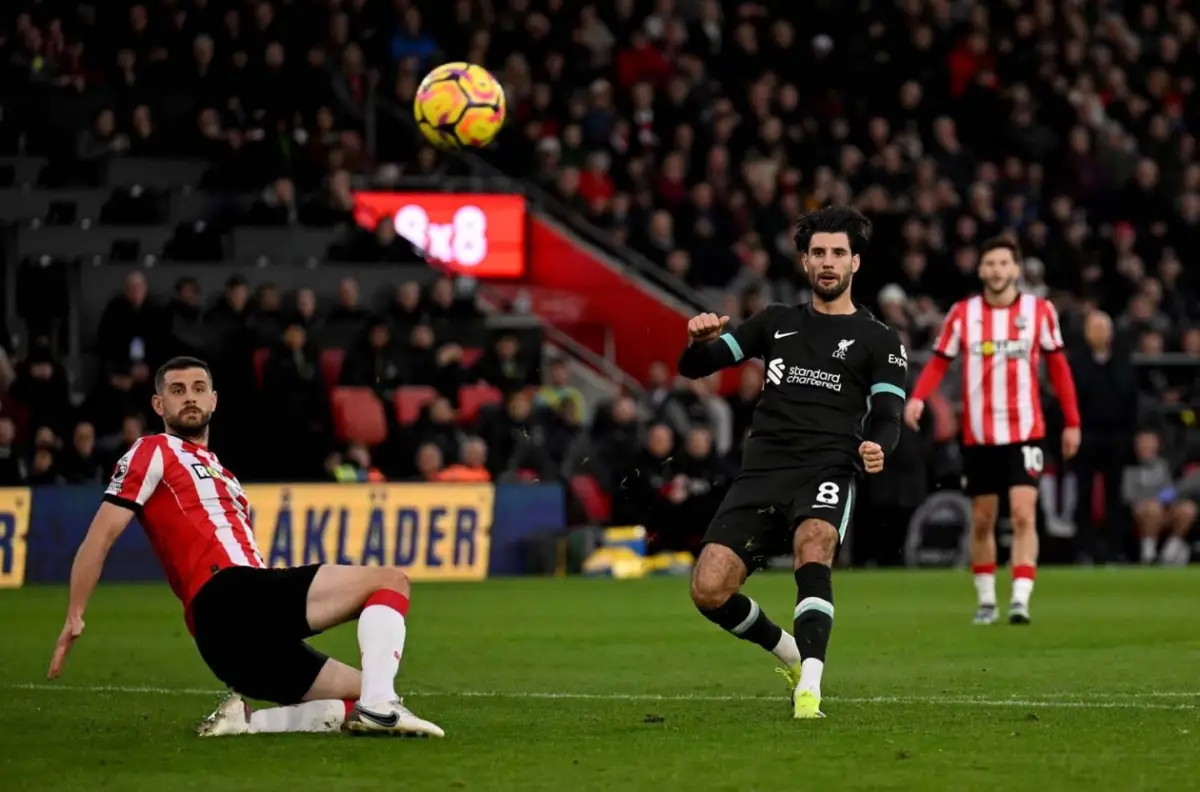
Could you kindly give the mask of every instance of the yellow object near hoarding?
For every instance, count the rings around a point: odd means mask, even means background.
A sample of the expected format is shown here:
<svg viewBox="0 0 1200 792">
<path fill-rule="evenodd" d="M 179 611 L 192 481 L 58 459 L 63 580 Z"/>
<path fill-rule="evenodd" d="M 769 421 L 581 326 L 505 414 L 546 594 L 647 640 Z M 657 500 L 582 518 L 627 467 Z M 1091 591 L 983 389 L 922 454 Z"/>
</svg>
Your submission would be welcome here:
<svg viewBox="0 0 1200 792">
<path fill-rule="evenodd" d="M 27 537 L 29 526 L 31 491 L 26 488 L 0 488 L 0 589 L 21 587 L 24 581 L 26 564 Z"/>
<path fill-rule="evenodd" d="M 269 566 L 280 567 L 319 563 L 394 566 L 404 568 L 414 580 L 483 580 L 488 574 L 494 495 L 492 485 L 460 484 L 318 484 L 314 485 L 246 485 L 245 492 L 253 510 L 254 529 L 259 548 Z"/>
</svg>

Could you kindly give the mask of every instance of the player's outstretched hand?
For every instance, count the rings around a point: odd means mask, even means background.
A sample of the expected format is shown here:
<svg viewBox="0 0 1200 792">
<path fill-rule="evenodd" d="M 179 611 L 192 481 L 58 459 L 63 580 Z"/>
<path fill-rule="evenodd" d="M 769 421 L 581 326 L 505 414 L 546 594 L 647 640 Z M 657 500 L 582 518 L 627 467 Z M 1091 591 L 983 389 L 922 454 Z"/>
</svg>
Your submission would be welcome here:
<svg viewBox="0 0 1200 792">
<path fill-rule="evenodd" d="M 688 322 L 688 334 L 690 343 L 704 342 L 715 340 L 723 333 L 730 320 L 728 316 L 718 316 L 713 313 L 704 313 L 691 318 Z"/>
<path fill-rule="evenodd" d="M 863 460 L 865 469 L 868 474 L 874 474 L 883 470 L 884 464 L 884 454 L 881 446 L 876 443 L 868 441 L 865 441 L 860 444 L 859 451 L 860 456 Z"/>
<path fill-rule="evenodd" d="M 1069 460 L 1075 456 L 1078 452 L 1081 444 L 1081 431 L 1079 427 L 1068 427 L 1063 430 L 1061 440 L 1061 448 L 1064 461 Z"/>
<path fill-rule="evenodd" d="M 75 642 L 83 632 L 85 624 L 82 619 L 68 616 L 56 644 L 47 675 L 47 679 L 54 679 L 59 676 L 65 663 L 66 657 Z"/>
<path fill-rule="evenodd" d="M 905 405 L 904 414 L 904 419 L 906 424 L 915 431 L 919 431 L 919 423 L 922 416 L 925 404 L 923 400 L 913 398 L 909 400 Z"/>
</svg>

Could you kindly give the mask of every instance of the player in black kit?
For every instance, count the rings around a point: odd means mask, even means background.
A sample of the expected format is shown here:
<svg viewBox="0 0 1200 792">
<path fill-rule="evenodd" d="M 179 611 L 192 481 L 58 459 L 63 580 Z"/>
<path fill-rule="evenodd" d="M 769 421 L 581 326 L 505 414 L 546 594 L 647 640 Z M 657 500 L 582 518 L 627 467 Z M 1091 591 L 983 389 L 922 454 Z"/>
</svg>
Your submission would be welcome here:
<svg viewBox="0 0 1200 792">
<path fill-rule="evenodd" d="M 699 378 L 752 357 L 765 362 L 765 379 L 738 475 L 710 525 L 691 582 L 691 598 L 704 616 L 724 629 L 775 654 L 792 686 L 793 715 L 799 719 L 824 717 L 820 709 L 820 683 L 834 615 L 830 566 L 852 520 L 857 477 L 879 472 L 898 441 L 905 396 L 907 357 L 897 333 L 851 302 L 850 286 L 871 233 L 869 220 L 847 207 L 826 207 L 798 219 L 795 242 L 813 290 L 812 304 L 793 306 L 773 304 L 729 331 L 729 318 L 706 313 L 688 320 L 689 345 L 678 362 L 681 376 Z M 792 636 L 771 621 L 754 601 L 738 591 L 746 578 L 770 556 L 788 552 L 793 554 L 797 594 Z"/>
</svg>

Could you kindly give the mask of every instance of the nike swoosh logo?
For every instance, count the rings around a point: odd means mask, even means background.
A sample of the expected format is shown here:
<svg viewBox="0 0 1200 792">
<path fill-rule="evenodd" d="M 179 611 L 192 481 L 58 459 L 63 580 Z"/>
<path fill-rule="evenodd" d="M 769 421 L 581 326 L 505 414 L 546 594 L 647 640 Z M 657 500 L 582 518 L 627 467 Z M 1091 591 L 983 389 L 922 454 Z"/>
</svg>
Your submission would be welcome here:
<svg viewBox="0 0 1200 792">
<path fill-rule="evenodd" d="M 359 715 L 376 724 L 388 728 L 394 727 L 398 724 L 399 718 L 399 713 L 393 712 L 385 717 L 381 715 L 371 712 L 360 707 L 356 707 Z"/>
<path fill-rule="evenodd" d="M 777 330 L 774 335 L 774 339 L 779 339 L 787 337 L 798 333 L 798 331 L 793 331 L 786 333 L 779 333 Z"/>
<path fill-rule="evenodd" d="M 823 504 L 814 504 L 813 508 L 817 509 L 824 508 L 834 508 L 834 506 L 833 505 Z"/>
</svg>

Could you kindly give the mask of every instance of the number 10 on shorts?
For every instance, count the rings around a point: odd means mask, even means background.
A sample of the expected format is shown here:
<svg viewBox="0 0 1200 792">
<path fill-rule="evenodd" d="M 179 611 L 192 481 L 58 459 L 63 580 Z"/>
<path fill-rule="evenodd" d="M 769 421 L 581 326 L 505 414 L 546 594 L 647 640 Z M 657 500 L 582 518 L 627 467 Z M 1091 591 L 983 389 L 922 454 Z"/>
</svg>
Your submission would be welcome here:
<svg viewBox="0 0 1200 792">
<path fill-rule="evenodd" d="M 1026 445 L 1021 447 L 1021 451 L 1023 459 L 1023 465 L 1026 471 L 1032 475 L 1040 474 L 1044 468 L 1044 459 L 1043 450 L 1037 446 Z"/>
</svg>

